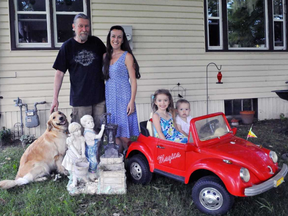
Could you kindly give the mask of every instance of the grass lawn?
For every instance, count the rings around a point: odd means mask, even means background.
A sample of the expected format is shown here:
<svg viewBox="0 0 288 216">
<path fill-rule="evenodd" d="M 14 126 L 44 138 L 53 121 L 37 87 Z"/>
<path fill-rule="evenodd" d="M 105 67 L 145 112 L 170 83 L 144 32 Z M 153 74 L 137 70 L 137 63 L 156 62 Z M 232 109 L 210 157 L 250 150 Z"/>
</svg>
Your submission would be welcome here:
<svg viewBox="0 0 288 216">
<path fill-rule="evenodd" d="M 0 215 L 62 215 L 107 215 L 112 216 L 133 215 L 163 215 L 188 216 L 204 215 L 194 205 L 191 196 L 192 187 L 194 182 L 187 185 L 158 175 L 153 178 L 151 183 L 147 186 L 137 185 L 127 182 L 127 195 L 90 195 L 70 196 L 66 190 L 67 178 L 63 176 L 62 178 L 55 181 L 52 177 L 48 180 L 44 182 L 33 183 L 21 187 L 17 187 L 9 190 L 0 190 Z M 283 216 L 288 216 L 288 186 L 285 181 L 282 185 L 269 191 L 257 196 L 244 198 L 236 197 L 234 205 L 227 215 L 232 216 L 264 216 L 268 215 Z M 259 138 L 249 138 L 254 144 L 261 144 L 265 147 L 275 151 L 278 154 L 280 166 L 288 161 L 282 158 L 281 155 L 288 152 L 288 119 L 283 120 L 276 120 L 260 121 L 254 124 L 253 131 Z M 19 161 L 23 151 L 21 144 L 16 146 L 10 146 L 0 149 L 0 179 L 14 179 L 19 165 Z M 238 127 L 237 136 L 245 138 L 250 126 L 242 125 Z"/>
</svg>

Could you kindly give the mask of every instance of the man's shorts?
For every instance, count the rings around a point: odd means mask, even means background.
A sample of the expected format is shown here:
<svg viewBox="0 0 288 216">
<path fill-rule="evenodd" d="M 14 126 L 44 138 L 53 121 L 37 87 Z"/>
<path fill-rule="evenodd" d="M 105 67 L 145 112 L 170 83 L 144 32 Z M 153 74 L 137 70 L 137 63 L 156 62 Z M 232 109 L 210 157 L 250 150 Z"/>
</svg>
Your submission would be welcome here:
<svg viewBox="0 0 288 216">
<path fill-rule="evenodd" d="M 71 123 L 74 122 L 78 122 L 81 126 L 80 119 L 85 115 L 90 115 L 93 117 L 95 126 L 93 127 L 97 134 L 100 130 L 101 126 L 101 118 L 102 114 L 104 114 L 106 110 L 105 103 L 105 101 L 102 102 L 89 106 L 83 106 L 73 107 L 71 115 Z"/>
</svg>

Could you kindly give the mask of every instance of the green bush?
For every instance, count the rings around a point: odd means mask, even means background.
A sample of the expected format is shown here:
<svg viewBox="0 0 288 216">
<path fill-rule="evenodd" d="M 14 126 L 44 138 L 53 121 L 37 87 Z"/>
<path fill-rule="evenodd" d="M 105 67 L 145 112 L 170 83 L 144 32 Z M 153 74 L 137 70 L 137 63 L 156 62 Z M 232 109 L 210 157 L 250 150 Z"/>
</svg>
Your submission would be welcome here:
<svg viewBox="0 0 288 216">
<path fill-rule="evenodd" d="M 13 140 L 13 135 L 10 129 L 6 129 L 4 126 L 3 128 L 0 132 L 0 140 L 2 145 L 5 145 L 12 142 Z"/>
<path fill-rule="evenodd" d="M 34 135 L 23 135 L 20 137 L 20 141 L 21 141 L 23 146 L 25 146 L 32 143 L 35 139 L 36 139 Z"/>
</svg>

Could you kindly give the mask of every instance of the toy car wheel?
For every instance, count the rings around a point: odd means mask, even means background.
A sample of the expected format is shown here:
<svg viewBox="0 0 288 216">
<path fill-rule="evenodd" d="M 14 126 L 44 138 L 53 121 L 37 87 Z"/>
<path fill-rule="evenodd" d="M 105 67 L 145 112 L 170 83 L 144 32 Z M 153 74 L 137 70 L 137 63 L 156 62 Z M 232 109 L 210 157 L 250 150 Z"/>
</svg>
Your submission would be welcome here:
<svg viewBox="0 0 288 216">
<path fill-rule="evenodd" d="M 225 214 L 232 206 L 234 202 L 234 196 L 231 195 L 226 189 L 224 185 L 221 180 L 217 177 L 213 176 L 207 176 L 200 178 L 195 184 L 192 190 L 192 197 L 195 204 L 198 209 L 203 212 L 207 214 L 213 214 L 211 215 L 220 214 Z"/>
<path fill-rule="evenodd" d="M 139 184 L 143 184 L 143 185 L 147 184 L 151 181 L 152 177 L 152 173 L 150 172 L 148 163 L 146 159 L 146 158 L 141 155 L 135 155 L 129 159 L 128 164 L 128 178 L 134 183 Z"/>
</svg>

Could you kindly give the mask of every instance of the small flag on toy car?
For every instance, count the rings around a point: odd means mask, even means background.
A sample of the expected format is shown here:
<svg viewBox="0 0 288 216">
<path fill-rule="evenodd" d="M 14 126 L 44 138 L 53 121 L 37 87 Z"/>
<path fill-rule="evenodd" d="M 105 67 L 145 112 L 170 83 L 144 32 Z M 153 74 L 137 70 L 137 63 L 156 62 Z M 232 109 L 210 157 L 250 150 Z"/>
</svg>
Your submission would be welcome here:
<svg viewBox="0 0 288 216">
<path fill-rule="evenodd" d="M 248 133 L 247 138 L 248 139 L 250 137 L 257 138 L 257 137 L 252 131 L 252 125 Z"/>
</svg>

